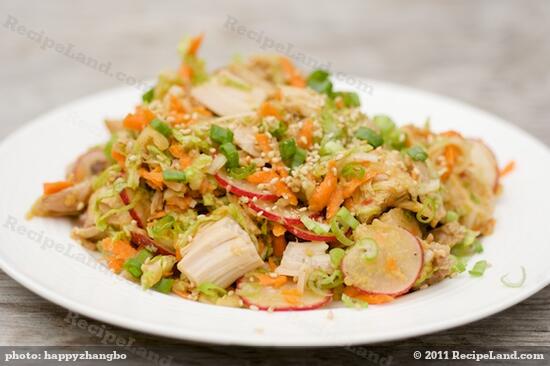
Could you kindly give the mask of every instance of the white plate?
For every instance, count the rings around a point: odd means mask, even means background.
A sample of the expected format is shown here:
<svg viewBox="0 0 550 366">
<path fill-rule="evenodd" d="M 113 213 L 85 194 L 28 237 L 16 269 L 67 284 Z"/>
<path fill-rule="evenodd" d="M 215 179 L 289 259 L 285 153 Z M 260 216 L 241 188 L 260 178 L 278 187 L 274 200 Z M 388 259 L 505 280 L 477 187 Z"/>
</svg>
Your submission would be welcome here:
<svg viewBox="0 0 550 366">
<path fill-rule="evenodd" d="M 400 123 L 422 123 L 429 116 L 434 130 L 456 129 L 468 136 L 482 137 L 495 152 L 501 165 L 513 158 L 517 164 L 517 170 L 503 180 L 504 190 L 496 209 L 496 229 L 494 234 L 484 240 L 485 252 L 472 260 L 487 259 L 492 265 L 481 278 L 472 278 L 466 273 L 425 290 L 405 296 L 390 304 L 372 307 L 362 311 L 344 308 L 325 309 L 302 312 L 271 313 L 211 306 L 141 289 L 111 273 L 96 262 L 92 255 L 68 237 L 72 225 L 68 220 L 50 219 L 25 220 L 24 216 L 36 197 L 40 195 L 42 182 L 58 180 L 63 177 L 66 166 L 81 152 L 90 146 L 105 141 L 107 137 L 102 121 L 105 116 L 120 117 L 126 114 L 140 98 L 138 89 L 125 88 L 101 93 L 67 105 L 33 121 L 5 140 L 0 147 L 2 183 L 0 195 L 0 264 L 2 269 L 24 286 L 47 299 L 68 309 L 102 321 L 144 332 L 187 340 L 227 344 L 274 346 L 328 346 L 378 342 L 400 339 L 454 327 L 491 315 L 519 302 L 546 286 L 550 281 L 550 226 L 547 221 L 550 199 L 547 191 L 550 186 L 550 154 L 548 148 L 517 128 L 491 115 L 451 100 L 396 85 L 370 81 L 374 91 L 373 95 L 362 95 L 364 109 L 368 114 L 387 113 Z M 521 265 L 527 269 L 527 279 L 522 288 L 514 289 L 503 286 L 499 277 L 508 272 L 519 275 Z"/>
</svg>

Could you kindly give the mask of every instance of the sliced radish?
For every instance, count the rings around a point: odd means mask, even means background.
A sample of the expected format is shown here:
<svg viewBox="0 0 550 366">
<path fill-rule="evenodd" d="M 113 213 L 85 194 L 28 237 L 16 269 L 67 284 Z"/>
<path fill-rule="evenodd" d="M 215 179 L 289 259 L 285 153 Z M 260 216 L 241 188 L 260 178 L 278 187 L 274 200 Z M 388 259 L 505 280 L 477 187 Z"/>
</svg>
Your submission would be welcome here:
<svg viewBox="0 0 550 366">
<path fill-rule="evenodd" d="M 145 225 L 144 220 L 142 220 L 136 209 L 132 208 L 128 210 L 130 215 L 136 222 L 138 227 L 143 228 L 145 228 Z M 129 205 L 131 201 L 131 199 L 126 189 L 123 189 L 119 194 L 121 199 L 124 204 L 125 205 Z"/>
<path fill-rule="evenodd" d="M 265 201 L 257 200 L 255 201 L 250 201 L 248 204 L 249 207 L 257 213 L 261 213 L 261 217 L 262 216 L 271 221 L 277 222 L 282 224 L 286 223 L 290 225 L 302 225 L 301 218 L 303 216 L 309 216 L 311 213 L 307 211 L 305 212 L 301 212 L 295 209 L 284 207 L 277 206 L 273 203 Z"/>
<path fill-rule="evenodd" d="M 244 181 L 236 181 L 228 176 L 225 172 L 219 171 L 215 176 L 216 179 L 220 186 L 225 189 L 238 196 L 247 197 L 250 199 L 256 198 L 261 200 L 272 201 L 276 201 L 278 198 L 278 196 L 268 191 L 259 190 L 256 186 Z"/>
<path fill-rule="evenodd" d="M 499 172 L 498 163 L 494 153 L 487 145 L 480 140 L 474 139 L 468 139 L 471 145 L 470 154 L 470 159 L 473 164 L 472 167 L 472 172 L 486 184 L 496 190 L 498 186 L 500 173 Z"/>
<path fill-rule="evenodd" d="M 375 220 L 372 225 L 359 227 L 361 237 L 373 239 L 369 242 L 372 246 L 374 241 L 375 248 L 371 248 L 360 241 L 348 250 L 342 262 L 342 268 L 345 278 L 346 285 L 356 287 L 365 292 L 376 294 L 383 294 L 395 296 L 408 292 L 418 277 L 422 268 L 423 260 L 423 252 L 419 241 L 410 233 L 402 228 Z"/>
<path fill-rule="evenodd" d="M 138 231 L 131 231 L 131 242 L 135 244 L 136 246 L 141 247 L 148 247 L 152 246 L 158 249 L 158 254 L 169 255 L 173 255 L 175 254 L 174 250 L 170 250 L 162 246 L 152 239 L 142 230 Z"/>
<path fill-rule="evenodd" d="M 333 234 L 317 234 L 313 232 L 308 230 L 303 226 L 291 224 L 287 222 L 285 225 L 286 229 L 292 234 L 298 238 L 309 241 L 314 241 L 331 242 L 337 240 Z"/>
<path fill-rule="evenodd" d="M 303 294 L 298 293 L 296 283 L 290 281 L 279 287 L 266 286 L 260 285 L 257 281 L 250 281 L 251 276 L 247 278 L 244 277 L 238 281 L 236 293 L 242 300 L 246 306 L 255 306 L 260 310 L 289 311 L 309 310 L 319 308 L 329 303 L 332 298 L 332 293 L 327 293 L 326 295 L 318 294 L 306 288 Z"/>
</svg>

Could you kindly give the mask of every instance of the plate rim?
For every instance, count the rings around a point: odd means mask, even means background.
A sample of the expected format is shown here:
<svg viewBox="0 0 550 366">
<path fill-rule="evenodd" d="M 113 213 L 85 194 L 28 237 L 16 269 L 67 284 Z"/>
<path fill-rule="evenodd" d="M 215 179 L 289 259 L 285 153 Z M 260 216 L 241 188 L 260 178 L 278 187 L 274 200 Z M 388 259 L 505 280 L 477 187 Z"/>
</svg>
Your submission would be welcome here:
<svg viewBox="0 0 550 366">
<path fill-rule="evenodd" d="M 275 344 L 272 338 L 256 337 L 252 334 L 247 336 L 241 335 L 238 340 L 234 336 L 217 333 L 199 332 L 187 329 L 183 333 L 160 325 L 156 325 L 136 319 L 127 318 L 104 311 L 97 310 L 81 302 L 75 301 L 46 288 L 41 286 L 34 278 L 18 271 L 15 265 L 9 263 L 0 255 L 0 268 L 9 276 L 22 286 L 45 299 L 66 309 L 99 321 L 108 323 L 123 328 L 164 337 L 208 344 L 298 348 L 303 347 L 323 347 L 368 344 L 373 344 L 391 341 L 395 341 L 445 330 L 468 324 L 498 313 L 525 300 L 550 284 L 550 274 L 532 285 L 529 289 L 525 289 L 495 306 L 477 312 L 472 315 L 468 314 L 453 319 L 407 329 L 397 332 L 390 332 L 371 340 L 368 334 L 360 333 L 339 339 L 325 338 L 306 339 L 299 342 L 280 340 Z M 550 156 L 550 149 L 547 145 L 516 125 L 496 115 L 451 97 L 395 83 L 366 78 L 358 77 L 359 80 L 386 88 L 413 94 L 465 110 L 470 113 L 474 113 L 493 120 L 501 124 L 526 138 L 540 147 Z M 74 106 L 109 94 L 126 93 L 133 88 L 129 86 L 123 86 L 104 90 L 82 97 L 73 100 L 39 115 L 7 135 L 0 142 L 0 152 L 4 149 L 5 144 L 19 135 L 34 128 L 40 121 Z"/>
</svg>

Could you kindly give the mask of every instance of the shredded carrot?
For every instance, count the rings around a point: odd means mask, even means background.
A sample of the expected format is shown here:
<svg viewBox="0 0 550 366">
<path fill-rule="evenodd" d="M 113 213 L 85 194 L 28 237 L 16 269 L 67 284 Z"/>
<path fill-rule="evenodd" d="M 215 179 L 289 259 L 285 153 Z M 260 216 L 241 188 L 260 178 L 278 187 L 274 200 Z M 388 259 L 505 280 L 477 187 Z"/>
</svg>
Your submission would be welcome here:
<svg viewBox="0 0 550 366">
<path fill-rule="evenodd" d="M 273 239 L 273 253 L 275 256 L 282 257 L 283 254 L 287 244 L 284 234 L 280 236 L 274 236 Z"/>
<path fill-rule="evenodd" d="M 277 288 L 281 287 L 283 285 L 287 282 L 288 278 L 285 276 L 278 276 L 274 278 L 268 275 L 264 274 L 256 274 L 255 277 L 257 277 L 261 286 L 271 286 Z"/>
<path fill-rule="evenodd" d="M 460 155 L 460 150 L 457 146 L 453 144 L 448 144 L 450 145 L 446 145 L 444 150 L 444 154 L 446 161 L 446 165 L 447 171 L 443 174 L 442 178 L 444 181 L 447 180 L 450 175 L 451 175 L 457 160 L 459 153 Z"/>
<path fill-rule="evenodd" d="M 180 291 L 172 289 L 172 292 L 181 297 L 185 299 L 186 299 L 190 298 L 188 297 L 189 293 L 187 293 Z"/>
<path fill-rule="evenodd" d="M 111 153 L 112 158 L 116 161 L 119 166 L 123 168 L 125 167 L 125 161 L 126 157 L 121 153 L 113 150 Z"/>
<path fill-rule="evenodd" d="M 374 175 L 372 174 L 367 174 L 362 178 L 355 178 L 350 180 L 343 184 L 343 189 L 342 187 L 343 195 L 344 199 L 349 197 L 354 193 L 357 188 L 368 181 L 372 179 Z"/>
<path fill-rule="evenodd" d="M 213 115 L 212 112 L 205 107 L 201 105 L 200 105 L 193 108 L 193 111 L 203 116 L 210 117 Z"/>
<path fill-rule="evenodd" d="M 204 33 L 202 33 L 190 39 L 189 47 L 187 51 L 187 55 L 196 55 L 196 54 L 202 43 L 204 37 Z"/>
<path fill-rule="evenodd" d="M 168 149 L 169 151 L 174 157 L 179 158 L 185 155 L 186 155 L 182 145 L 180 144 L 172 144 Z"/>
<path fill-rule="evenodd" d="M 190 206 L 193 199 L 191 197 L 187 196 L 183 197 L 179 196 L 174 196 L 167 199 L 166 200 L 166 204 L 169 205 L 174 206 L 178 208 L 183 211 L 187 210 Z"/>
<path fill-rule="evenodd" d="M 306 86 L 306 82 L 304 78 L 300 74 L 298 70 L 295 67 L 290 59 L 286 57 L 280 57 L 280 63 L 285 74 L 291 86 L 298 87 L 302 88 Z"/>
<path fill-rule="evenodd" d="M 282 119 L 281 115 L 280 114 L 274 106 L 268 102 L 263 102 L 259 108 L 258 112 L 261 117 L 272 116 L 280 120 Z"/>
<path fill-rule="evenodd" d="M 279 87 L 275 92 L 272 97 L 274 100 L 281 101 L 283 97 L 282 92 L 282 91 Z"/>
<path fill-rule="evenodd" d="M 182 256 L 180 250 L 176 248 L 175 253 L 176 260 L 178 261 L 182 259 Z"/>
<path fill-rule="evenodd" d="M 192 75 L 192 70 L 190 66 L 186 64 L 182 63 L 178 71 L 179 74 L 184 81 L 189 82 L 191 81 Z"/>
<path fill-rule="evenodd" d="M 271 271 L 274 271 L 277 267 L 278 266 L 273 257 L 272 256 L 268 258 L 268 264 Z"/>
<path fill-rule="evenodd" d="M 278 174 L 275 171 L 271 170 L 266 171 L 262 170 L 261 170 L 249 175 L 246 179 L 247 181 L 254 184 L 260 184 L 264 183 L 264 184 L 269 182 L 275 178 L 279 178 Z"/>
<path fill-rule="evenodd" d="M 259 134 L 256 134 L 256 140 L 262 152 L 267 153 L 272 150 L 270 143 L 269 138 L 266 134 L 261 133 L 257 133 Z"/>
<path fill-rule="evenodd" d="M 312 120 L 308 118 L 304 121 L 303 125 L 298 134 L 298 145 L 303 148 L 309 149 L 312 146 L 313 142 L 314 129 L 314 125 Z"/>
<path fill-rule="evenodd" d="M 275 237 L 279 237 L 285 234 L 286 230 L 286 228 L 282 225 L 279 223 L 274 222 L 272 232 Z"/>
<path fill-rule="evenodd" d="M 442 136 L 451 137 L 462 137 L 462 135 L 458 132 L 454 130 L 449 130 L 441 133 Z"/>
<path fill-rule="evenodd" d="M 152 221 L 156 219 L 161 218 L 165 216 L 166 216 L 166 212 L 163 210 L 161 210 L 152 215 L 148 217 L 147 221 Z"/>
<path fill-rule="evenodd" d="M 170 99 L 170 111 L 173 112 L 177 114 L 184 114 L 187 112 L 186 111 L 180 99 L 179 99 L 174 95 L 172 95 Z"/>
<path fill-rule="evenodd" d="M 381 304 L 390 302 L 394 300 L 395 298 L 389 295 L 381 294 L 372 294 L 366 293 L 354 287 L 345 287 L 343 293 L 353 298 L 363 301 L 367 302 L 369 304 Z"/>
<path fill-rule="evenodd" d="M 145 170 L 147 169 L 142 168 L 140 169 L 139 170 L 139 175 L 146 180 L 148 184 L 152 187 L 156 189 L 162 189 L 163 187 L 163 176 L 162 172 L 159 171 L 161 170 L 149 171 Z"/>
<path fill-rule="evenodd" d="M 500 172 L 500 177 L 503 177 L 511 173 L 515 170 L 515 161 L 511 160 L 513 161 L 508 162 Z"/>
<path fill-rule="evenodd" d="M 298 290 L 299 289 L 294 288 L 292 289 L 285 289 L 281 290 L 281 292 L 285 301 L 293 305 L 296 305 L 300 303 L 300 299 L 301 295 Z"/>
<path fill-rule="evenodd" d="M 204 178 L 201 183 L 200 188 L 199 186 L 199 191 L 201 194 L 205 194 L 214 190 L 215 189 L 215 185 L 214 187 L 207 178 Z"/>
<path fill-rule="evenodd" d="M 179 158 L 180 168 L 183 169 L 184 169 L 192 165 L 194 159 L 190 156 L 188 155 L 184 155 Z"/>
<path fill-rule="evenodd" d="M 120 272 L 124 263 L 127 259 L 137 254 L 137 250 L 132 247 L 128 241 L 122 240 L 113 240 L 110 238 L 102 239 L 101 246 L 103 252 L 106 257 L 109 268 L 118 274 Z"/>
<path fill-rule="evenodd" d="M 296 196 L 290 189 L 283 181 L 279 180 L 272 187 L 272 192 L 278 196 L 286 198 L 290 204 L 294 206 L 297 205 L 298 201 Z"/>
<path fill-rule="evenodd" d="M 156 116 L 147 108 L 142 106 L 137 106 L 134 113 L 129 114 L 124 118 L 123 122 L 123 126 L 128 129 L 131 129 L 139 131 L 149 124 Z"/>
<path fill-rule="evenodd" d="M 333 218 L 336 214 L 344 201 L 343 191 L 341 187 L 342 186 L 338 186 L 334 192 L 330 197 L 330 199 L 327 206 L 326 214 L 326 218 L 329 220 Z"/>
<path fill-rule="evenodd" d="M 74 185 L 74 183 L 70 181 L 56 181 L 58 182 L 44 183 L 43 186 L 43 192 L 46 196 L 47 195 L 53 194 L 61 191 Z"/>
<path fill-rule="evenodd" d="M 322 211 L 321 210 L 326 207 L 330 200 L 331 196 L 335 191 L 337 186 L 337 177 L 335 172 L 336 168 L 336 163 L 332 159 L 328 164 L 327 174 L 321 183 L 315 189 L 309 200 L 309 208 L 314 212 Z"/>
</svg>

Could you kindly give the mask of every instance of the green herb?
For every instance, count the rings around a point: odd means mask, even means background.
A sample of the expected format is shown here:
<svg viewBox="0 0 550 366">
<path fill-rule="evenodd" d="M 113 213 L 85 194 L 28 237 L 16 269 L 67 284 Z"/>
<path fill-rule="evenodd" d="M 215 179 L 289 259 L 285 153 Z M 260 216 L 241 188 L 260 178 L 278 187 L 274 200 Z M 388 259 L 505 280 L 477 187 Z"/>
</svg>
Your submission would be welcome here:
<svg viewBox="0 0 550 366">
<path fill-rule="evenodd" d="M 350 163 L 346 165 L 342 168 L 341 175 L 345 178 L 356 178 L 360 179 L 364 177 L 366 172 L 365 168 L 359 163 L 355 162 L 354 163 Z"/>
<path fill-rule="evenodd" d="M 354 230 L 360 223 L 351 213 L 346 207 L 341 207 L 337 213 L 336 214 L 336 218 L 343 224 L 349 227 Z"/>
<path fill-rule="evenodd" d="M 185 182 L 187 181 L 187 176 L 185 172 L 171 169 L 168 169 L 163 171 L 163 179 L 164 181 Z"/>
<path fill-rule="evenodd" d="M 346 246 L 350 246 L 354 244 L 354 242 L 345 235 L 345 231 L 347 231 L 348 227 L 341 228 L 339 222 L 337 218 L 333 218 L 330 225 L 331 231 L 335 236 L 338 241 L 342 244 Z"/>
<path fill-rule="evenodd" d="M 133 257 L 126 260 L 122 267 L 132 275 L 132 276 L 139 279 L 142 274 L 141 266 L 148 258 L 152 257 L 152 253 L 145 249 L 142 249 Z"/>
<path fill-rule="evenodd" d="M 319 235 L 328 233 L 330 229 L 330 227 L 326 224 L 316 221 L 307 216 L 302 216 L 300 219 L 301 221 L 307 229 Z"/>
<path fill-rule="evenodd" d="M 142 101 L 145 103 L 149 103 L 153 100 L 154 96 L 155 87 L 153 87 L 150 89 L 142 95 Z"/>
<path fill-rule="evenodd" d="M 283 161 L 290 161 L 293 157 L 297 150 L 297 146 L 295 141 L 293 138 L 281 142 L 280 144 L 279 142 L 279 150 Z"/>
<path fill-rule="evenodd" d="M 342 294 L 341 299 L 342 303 L 346 306 L 351 308 L 355 308 L 359 309 L 368 307 L 368 303 L 364 301 L 356 299 L 353 298 L 345 294 Z"/>
<path fill-rule="evenodd" d="M 345 255 L 345 250 L 341 248 L 334 248 L 329 251 L 329 254 L 331 262 L 331 263 L 334 268 L 338 268 L 340 265 Z"/>
<path fill-rule="evenodd" d="M 385 134 L 396 128 L 395 124 L 391 118 L 385 115 L 376 115 L 378 116 L 374 116 L 373 121 L 383 134 Z"/>
<path fill-rule="evenodd" d="M 413 160 L 418 161 L 424 161 L 428 158 L 428 154 L 426 152 L 422 147 L 418 146 L 414 146 L 407 149 L 406 152 Z"/>
<path fill-rule="evenodd" d="M 277 126 L 274 128 L 269 130 L 270 134 L 276 138 L 276 139 L 280 139 L 283 138 L 288 128 L 286 124 L 285 123 L 281 121 L 277 121 Z"/>
<path fill-rule="evenodd" d="M 329 76 L 330 76 L 328 72 L 324 70 L 314 70 L 308 77 L 307 80 L 307 85 L 312 89 L 320 93 L 326 94 L 330 96 L 333 94 L 332 88 L 333 88 L 332 82 L 330 81 Z"/>
<path fill-rule="evenodd" d="M 360 99 L 357 93 L 353 92 L 338 92 L 340 93 L 336 93 L 341 96 L 346 107 L 358 107 L 362 104 L 361 103 Z"/>
<path fill-rule="evenodd" d="M 174 279 L 168 278 L 162 278 L 154 287 L 154 289 L 160 292 L 165 293 L 170 293 L 173 285 L 174 283 Z"/>
<path fill-rule="evenodd" d="M 150 122 L 151 127 L 152 127 L 157 131 L 166 137 L 168 137 L 172 134 L 172 130 L 168 124 L 158 119 L 155 119 Z"/>
<path fill-rule="evenodd" d="M 251 165 L 238 167 L 237 168 L 233 168 L 229 170 L 229 175 L 234 178 L 239 180 L 243 180 L 256 171 L 256 166 L 252 164 Z"/>
<path fill-rule="evenodd" d="M 359 127 L 355 133 L 355 137 L 359 138 L 358 139 L 367 141 L 370 145 L 376 148 L 382 145 L 384 141 L 382 137 L 375 131 L 369 128 L 365 127 L 361 126 L 363 127 Z"/>
<path fill-rule="evenodd" d="M 219 144 L 230 143 L 233 141 L 233 132 L 229 129 L 221 127 L 217 125 L 213 124 L 210 129 L 209 135 L 211 140 L 214 142 Z"/>
<path fill-rule="evenodd" d="M 520 280 L 516 282 L 512 282 L 508 280 L 509 273 L 502 276 L 500 280 L 506 286 L 512 288 L 517 288 L 521 287 L 525 283 L 526 277 L 526 271 L 524 267 L 520 265 L 521 272 L 521 276 Z"/>
<path fill-rule="evenodd" d="M 229 142 L 225 142 L 220 146 L 220 150 L 227 160 L 226 165 L 229 169 L 238 168 L 239 166 L 239 157 L 238 152 L 236 147 L 233 143 Z"/>
<path fill-rule="evenodd" d="M 371 238 L 364 238 L 359 241 L 356 245 L 358 245 L 363 251 L 363 259 L 369 261 L 377 257 L 378 253 L 378 246 L 376 242 L 376 241 Z"/>
<path fill-rule="evenodd" d="M 226 290 L 212 283 L 206 282 L 201 284 L 197 287 L 198 291 L 209 297 L 219 297 L 223 296 L 227 293 Z"/>
<path fill-rule="evenodd" d="M 290 165 L 293 168 L 295 168 L 302 165 L 305 162 L 307 155 L 306 151 L 298 147 L 292 159 L 292 161 Z"/>
<path fill-rule="evenodd" d="M 485 260 L 481 260 L 477 262 L 476 262 L 471 270 L 469 271 L 470 275 L 474 276 L 475 277 L 479 277 L 483 275 L 488 266 L 488 262 Z"/>
<path fill-rule="evenodd" d="M 447 223 L 456 221 L 459 219 L 459 215 L 454 211 L 448 210 L 445 217 L 445 222 Z"/>
</svg>

